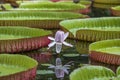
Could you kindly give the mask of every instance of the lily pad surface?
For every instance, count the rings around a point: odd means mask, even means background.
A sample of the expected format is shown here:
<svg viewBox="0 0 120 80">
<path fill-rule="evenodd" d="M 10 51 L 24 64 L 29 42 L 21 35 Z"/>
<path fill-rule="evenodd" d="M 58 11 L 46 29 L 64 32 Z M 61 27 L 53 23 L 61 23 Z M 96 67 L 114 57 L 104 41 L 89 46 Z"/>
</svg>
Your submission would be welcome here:
<svg viewBox="0 0 120 80">
<path fill-rule="evenodd" d="M 106 40 L 100 41 L 90 44 L 89 49 L 90 54 L 90 58 L 96 61 L 98 61 L 110 64 L 119 65 L 120 64 L 119 59 L 120 61 L 120 40 L 118 39 L 115 39 L 111 40 Z"/>
<path fill-rule="evenodd" d="M 120 1 L 118 0 L 94 0 L 95 3 L 108 4 L 120 4 Z"/>
<path fill-rule="evenodd" d="M 58 2 L 54 3 L 56 2 L 43 2 L 38 1 L 34 2 L 34 4 L 30 2 L 22 3 L 21 4 L 19 9 L 18 7 L 18 10 L 22 9 L 25 10 L 23 9 L 36 10 L 49 10 L 47 11 L 52 10 L 59 10 L 57 11 L 64 10 L 78 10 L 86 8 L 86 6 L 81 4 L 76 4 L 69 2 L 71 3 Z"/>
<path fill-rule="evenodd" d="M 11 52 L 9 53 L 16 52 L 27 51 L 36 49 L 44 47 L 48 47 L 47 46 L 50 42 L 49 38 L 48 40 L 48 35 L 52 34 L 51 31 L 47 31 L 42 29 L 30 28 L 26 27 L 14 26 L 6 26 L 2 27 L 1 25 L 0 30 L 0 52 Z M 45 41 L 47 42 L 44 42 Z"/>
<path fill-rule="evenodd" d="M 26 70 L 26 68 L 12 65 L 0 64 L 0 76 L 5 76 L 11 74 L 12 74 Z"/>
<path fill-rule="evenodd" d="M 86 15 L 78 14 L 79 13 L 65 12 L 49 12 L 33 11 L 8 11 L 4 12 L 0 12 L 0 26 L 26 26 L 38 28 L 43 28 L 47 29 L 45 28 L 49 29 L 54 28 L 59 28 L 60 26 L 59 27 L 59 22 L 62 20 L 70 19 L 83 18 L 87 17 Z"/>
<path fill-rule="evenodd" d="M 120 55 L 120 47 L 110 47 L 106 48 L 102 48 L 97 50 L 96 51 L 108 53 L 113 54 Z"/>
<path fill-rule="evenodd" d="M 86 66 L 79 68 L 73 71 L 70 75 L 70 80 L 107 80 L 112 79 L 113 76 L 114 78 L 115 74 L 112 70 L 111 70 L 107 68 L 100 66 Z"/>
<path fill-rule="evenodd" d="M 4 54 L 0 54 L 0 80 L 8 80 L 12 79 L 13 80 L 24 80 L 25 78 L 28 79 L 35 77 L 35 76 L 36 72 L 36 68 L 38 63 L 33 59 L 26 56 L 20 55 L 16 55 Z M 27 76 L 28 73 L 34 75 L 29 75 Z M 32 73 L 35 73 L 35 74 L 34 74 Z"/>
<path fill-rule="evenodd" d="M 61 27 L 64 31 L 68 31 L 72 33 L 73 35 L 68 36 L 71 38 L 80 39 L 78 40 L 92 41 L 96 41 L 108 39 L 120 38 L 120 17 L 103 17 L 101 18 L 94 18 L 90 19 L 92 18 L 86 19 L 81 19 L 65 20 L 60 22 L 60 25 L 63 27 Z"/>
</svg>

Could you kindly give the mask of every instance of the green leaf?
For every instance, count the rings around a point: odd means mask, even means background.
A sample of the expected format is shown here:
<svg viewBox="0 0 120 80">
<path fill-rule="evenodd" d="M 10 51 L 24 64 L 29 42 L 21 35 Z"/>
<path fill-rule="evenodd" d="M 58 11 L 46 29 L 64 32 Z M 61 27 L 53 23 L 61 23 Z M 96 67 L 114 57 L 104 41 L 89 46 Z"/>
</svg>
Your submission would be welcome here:
<svg viewBox="0 0 120 80">
<path fill-rule="evenodd" d="M 105 79 L 106 78 L 110 78 L 115 76 L 115 73 L 111 70 L 107 68 L 100 66 L 85 66 L 80 68 L 79 68 L 73 71 L 70 75 L 70 80 L 97 80 L 94 78 L 98 78 L 98 80 L 102 80 L 102 77 L 103 78 L 106 80 L 108 79 Z"/>
<path fill-rule="evenodd" d="M 10 54 L 12 55 L 8 54 L 0 54 L 0 75 L 0 79 L 3 79 L 1 77 L 4 76 L 4 77 L 7 76 L 5 79 L 7 80 L 8 76 L 10 78 L 9 76 L 12 74 L 14 77 L 15 75 L 17 79 L 18 75 L 18 73 L 22 73 L 21 74 L 25 73 L 25 71 L 29 71 L 31 69 L 36 68 L 38 64 L 37 61 L 36 61 L 33 59 L 26 56 L 20 55 L 17 54 L 17 55 Z"/>
<path fill-rule="evenodd" d="M 43 47 L 47 47 L 50 42 L 49 38 L 48 40 L 48 35 L 52 34 L 52 32 L 50 31 L 45 30 L 41 29 L 31 28 L 27 27 L 13 26 L 14 27 L 10 26 L 5 27 L 7 26 L 2 27 L 1 25 L 0 30 L 0 52 L 7 52 L 11 53 L 16 52 L 27 51 L 37 49 L 39 49 Z"/>
<path fill-rule="evenodd" d="M 96 41 L 100 40 L 111 39 L 120 38 L 120 26 L 119 28 L 120 22 L 120 17 L 103 17 L 101 18 L 97 18 L 81 19 L 77 19 L 69 20 L 61 21 L 60 24 L 62 26 L 64 31 L 68 31 L 72 33 L 74 36 L 74 38 L 81 40 L 88 41 Z M 73 38 L 73 36 L 69 36 L 72 38 Z"/>
<path fill-rule="evenodd" d="M 75 4 L 71 2 L 55 2 L 57 3 L 51 2 L 42 2 L 36 1 L 38 2 L 34 2 L 34 4 L 30 2 L 23 3 L 19 6 L 21 7 L 17 9 L 19 10 L 20 9 L 24 9 L 22 10 L 27 9 L 29 9 L 32 10 L 30 9 L 37 10 L 35 9 L 40 10 L 78 10 L 86 8 L 86 6 L 81 4 Z"/>
<path fill-rule="evenodd" d="M 105 63 L 110 64 L 116 65 L 120 65 L 119 59 L 120 57 L 119 58 L 120 52 L 120 39 L 113 39 L 111 40 L 106 40 L 100 41 L 90 44 L 89 48 L 90 58 L 94 59 L 93 60 Z"/>
</svg>

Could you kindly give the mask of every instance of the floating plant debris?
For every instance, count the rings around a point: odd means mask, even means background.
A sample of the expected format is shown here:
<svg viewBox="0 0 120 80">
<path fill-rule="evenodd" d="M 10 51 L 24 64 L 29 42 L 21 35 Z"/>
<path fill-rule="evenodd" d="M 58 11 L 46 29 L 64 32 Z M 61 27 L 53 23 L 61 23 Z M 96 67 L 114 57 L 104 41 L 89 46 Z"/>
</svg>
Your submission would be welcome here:
<svg viewBox="0 0 120 80">
<path fill-rule="evenodd" d="M 43 66 L 51 66 L 51 64 L 46 64 L 48 63 L 44 64 L 40 64 Z"/>
<path fill-rule="evenodd" d="M 37 73 L 37 75 L 43 75 L 54 74 L 54 71 L 50 70 L 38 70 Z"/>
<path fill-rule="evenodd" d="M 79 19 L 67 20 L 60 22 L 60 25 L 63 27 L 61 27 L 64 31 L 68 31 L 72 33 L 73 35 L 68 36 L 71 38 L 75 38 L 79 40 L 90 41 L 95 41 L 109 39 L 113 39 L 120 38 L 120 17 L 103 17 L 101 18 L 95 18 L 83 19 Z"/>
<path fill-rule="evenodd" d="M 64 57 L 77 57 L 81 55 L 77 54 L 73 54 L 69 53 L 71 54 L 63 54 Z"/>
</svg>

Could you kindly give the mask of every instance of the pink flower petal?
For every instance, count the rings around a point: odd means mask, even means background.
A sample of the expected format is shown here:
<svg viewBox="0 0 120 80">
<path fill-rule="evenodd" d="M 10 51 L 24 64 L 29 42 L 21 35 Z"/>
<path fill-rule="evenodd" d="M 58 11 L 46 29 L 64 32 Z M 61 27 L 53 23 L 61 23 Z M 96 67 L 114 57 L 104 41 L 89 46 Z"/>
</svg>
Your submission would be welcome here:
<svg viewBox="0 0 120 80">
<path fill-rule="evenodd" d="M 64 41 L 63 44 L 67 46 L 73 47 L 74 46 Z"/>
</svg>

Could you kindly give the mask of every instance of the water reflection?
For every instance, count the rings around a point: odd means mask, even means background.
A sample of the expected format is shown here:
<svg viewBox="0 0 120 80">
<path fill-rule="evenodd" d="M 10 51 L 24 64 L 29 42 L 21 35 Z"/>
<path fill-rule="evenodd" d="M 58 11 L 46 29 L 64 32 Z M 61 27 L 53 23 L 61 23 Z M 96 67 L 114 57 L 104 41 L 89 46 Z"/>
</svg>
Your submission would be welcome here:
<svg viewBox="0 0 120 80">
<path fill-rule="evenodd" d="M 81 54 L 88 54 L 89 50 L 89 45 L 93 42 L 90 42 L 84 41 L 76 40 L 76 50 Z"/>
<path fill-rule="evenodd" d="M 64 65 L 69 62 L 72 61 L 73 63 L 72 62 L 69 70 L 68 68 L 69 73 L 70 73 L 75 69 L 79 67 L 84 65 L 89 64 L 88 52 L 87 55 L 83 55 L 83 52 L 82 54 L 80 53 L 84 51 L 81 51 L 89 48 L 87 47 L 90 45 L 87 45 L 91 43 L 87 42 L 89 43 L 85 42 L 85 43 L 80 41 L 80 42 L 73 39 L 68 39 L 66 40 L 69 44 L 70 42 L 73 46 L 74 44 L 74 47 L 69 47 L 63 46 L 61 53 L 62 54 L 54 54 L 56 50 L 55 51 L 55 47 L 53 47 L 50 49 L 52 54 L 52 56 L 51 60 L 47 63 L 52 64 L 56 64 L 56 59 L 60 58 L 59 59 L 63 62 L 60 64 Z M 64 78 L 60 78 L 58 79 L 55 74 L 43 74 L 45 75 L 41 74 L 37 74 L 36 80 L 69 80 L 69 75 L 65 75 Z M 38 70 L 50 70 L 52 69 L 48 69 L 48 66 L 44 66 L 40 65 L 38 66 Z M 77 45 L 79 42 L 79 45 L 86 45 L 83 47 L 86 48 L 78 51 L 77 50 L 76 48 L 79 47 L 78 50 L 79 48 L 82 49 L 78 46 Z M 74 56 L 75 53 L 75 55 L 78 54 L 80 55 Z M 73 54 L 71 55 L 67 55 L 68 54 Z M 67 56 L 63 56 L 66 54 Z M 55 69 L 51 70 L 54 71 L 54 70 Z M 82 47 L 84 46 L 80 46 Z"/>
</svg>

